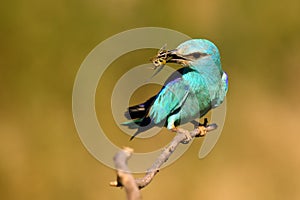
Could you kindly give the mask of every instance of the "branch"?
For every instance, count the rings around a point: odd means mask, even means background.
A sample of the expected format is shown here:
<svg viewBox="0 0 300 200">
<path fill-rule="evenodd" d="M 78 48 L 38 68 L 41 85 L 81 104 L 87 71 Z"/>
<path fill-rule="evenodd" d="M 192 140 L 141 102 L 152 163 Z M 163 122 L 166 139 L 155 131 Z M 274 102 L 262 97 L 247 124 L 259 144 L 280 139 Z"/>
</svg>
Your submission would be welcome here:
<svg viewBox="0 0 300 200">
<path fill-rule="evenodd" d="M 113 186 L 119 187 L 124 186 L 127 195 L 127 199 L 130 200 L 140 200 L 141 198 L 140 192 L 134 178 L 130 172 L 128 167 L 127 165 L 127 161 L 133 153 L 133 149 L 124 146 L 123 150 L 119 151 L 114 157 L 115 166 L 117 170 L 117 181 L 109 183 L 112 187 Z"/>
<path fill-rule="evenodd" d="M 170 143 L 163 151 L 158 157 L 151 167 L 152 168 L 148 169 L 146 174 L 144 177 L 136 179 L 137 184 L 140 189 L 146 186 L 151 182 L 153 178 L 157 173 L 162 165 L 166 162 L 175 150 L 180 143 L 186 144 L 191 141 L 192 138 L 197 137 L 203 137 L 206 133 L 216 129 L 218 125 L 214 124 L 209 124 L 211 125 L 206 126 L 205 130 L 201 129 L 201 127 L 197 128 L 190 132 L 186 130 L 182 129 L 178 129 L 177 132 L 178 134 L 174 137 Z M 189 134 L 191 138 L 188 141 L 186 134 Z"/>
<path fill-rule="evenodd" d="M 215 130 L 218 126 L 215 124 L 207 125 L 207 120 L 205 120 L 203 125 L 200 126 L 192 131 L 188 131 L 183 129 L 177 128 L 176 132 L 178 133 L 172 140 L 168 146 L 161 153 L 151 167 L 147 171 L 144 177 L 136 179 L 135 180 L 129 171 L 127 166 L 127 162 L 133 150 L 129 148 L 125 148 L 116 154 L 114 158 L 115 165 L 117 169 L 117 181 L 111 182 L 110 185 L 112 186 L 119 187 L 124 186 L 127 194 L 127 199 L 130 199 L 129 196 L 134 193 L 139 194 L 138 200 L 140 197 L 139 189 L 143 188 L 149 184 L 157 173 L 162 165 L 166 162 L 175 150 L 180 143 L 186 144 L 190 142 L 192 138 L 205 136 L 206 133 Z"/>
</svg>

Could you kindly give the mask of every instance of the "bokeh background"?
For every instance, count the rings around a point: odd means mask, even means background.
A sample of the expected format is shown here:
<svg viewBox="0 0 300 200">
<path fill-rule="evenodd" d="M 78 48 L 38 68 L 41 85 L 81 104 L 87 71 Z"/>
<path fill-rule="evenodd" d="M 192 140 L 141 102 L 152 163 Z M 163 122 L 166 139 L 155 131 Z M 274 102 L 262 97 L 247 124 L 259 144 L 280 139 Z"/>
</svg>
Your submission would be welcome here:
<svg viewBox="0 0 300 200">
<path fill-rule="evenodd" d="M 83 199 L 87 200 L 106 199 L 125 199 L 124 190 L 109 187 L 108 183 L 115 179 L 115 172 L 94 159 L 82 145 L 75 128 L 72 116 L 72 89 L 74 80 L 81 63 L 87 55 L 98 43 L 115 34 L 133 28 L 149 26 L 157 26 L 177 30 L 195 38 L 207 38 L 215 42 L 221 51 L 223 67 L 229 75 L 230 86 L 227 101 L 227 118 L 221 137 L 212 153 L 203 160 L 198 160 L 198 151 L 203 139 L 194 142 L 189 150 L 172 165 L 160 171 L 151 184 L 142 190 L 143 199 L 207 199 L 211 200 L 270 199 L 300 199 L 300 134 L 300 100 L 299 67 L 300 37 L 300 0 L 274 1 L 221 0 L 204 1 L 200 0 L 184 1 L 173 0 L 159 1 L 117 0 L 55 1 L 14 0 L 1 2 L 0 11 L 0 133 L 0 198 L 5 200 L 16 199 Z M 97 89 L 97 114 L 104 117 L 104 123 L 111 132 L 109 136 L 118 146 L 129 145 L 142 152 L 141 147 L 154 148 L 162 141 L 162 147 L 172 138 L 171 134 L 161 134 L 148 140 L 136 140 L 129 144 L 127 136 L 118 130 L 108 115 L 109 109 L 104 105 L 110 101 L 109 93 L 115 80 L 110 82 L 106 79 L 107 87 Z M 128 54 L 113 64 L 123 70 L 123 65 L 129 67 L 141 63 L 156 51 L 150 51 Z M 145 92 L 141 92 L 144 96 L 136 94 L 133 103 L 149 97 L 157 88 L 153 87 Z M 118 68 L 110 67 L 111 73 L 120 74 Z"/>
</svg>

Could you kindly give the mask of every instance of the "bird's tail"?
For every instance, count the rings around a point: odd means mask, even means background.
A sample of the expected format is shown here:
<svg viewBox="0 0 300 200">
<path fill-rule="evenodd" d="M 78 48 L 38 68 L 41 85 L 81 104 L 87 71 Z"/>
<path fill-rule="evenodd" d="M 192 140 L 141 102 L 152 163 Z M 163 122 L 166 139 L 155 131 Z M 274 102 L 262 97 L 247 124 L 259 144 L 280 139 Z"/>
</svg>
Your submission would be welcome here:
<svg viewBox="0 0 300 200">
<path fill-rule="evenodd" d="M 134 119 L 138 119 L 145 118 L 147 116 L 150 109 L 156 98 L 156 96 L 154 96 L 152 97 L 143 103 L 129 107 L 125 114 L 124 114 L 126 118 L 130 120 Z"/>
<path fill-rule="evenodd" d="M 154 126 L 152 123 L 151 119 L 148 115 L 150 108 L 156 98 L 156 96 L 153 96 L 145 102 L 144 103 L 129 107 L 125 114 L 124 114 L 126 118 L 130 120 L 131 121 L 127 121 L 120 124 L 126 126 L 130 129 L 137 129 L 137 132 L 132 136 L 130 140 L 131 140 L 137 135 L 153 127 Z"/>
<path fill-rule="evenodd" d="M 146 131 L 151 128 L 155 126 L 154 125 L 151 120 L 150 117 L 146 117 L 144 118 L 136 119 L 129 121 L 121 123 L 121 125 L 127 126 L 128 128 L 133 129 L 137 129 L 137 130 L 134 134 L 130 139 L 131 140 L 136 136 L 141 133 Z"/>
<path fill-rule="evenodd" d="M 150 124 L 151 123 L 151 119 L 149 117 L 145 117 L 145 118 L 134 119 L 130 121 L 123 122 L 120 124 L 126 126 L 131 129 L 136 129 L 142 127 L 144 127 Z"/>
</svg>

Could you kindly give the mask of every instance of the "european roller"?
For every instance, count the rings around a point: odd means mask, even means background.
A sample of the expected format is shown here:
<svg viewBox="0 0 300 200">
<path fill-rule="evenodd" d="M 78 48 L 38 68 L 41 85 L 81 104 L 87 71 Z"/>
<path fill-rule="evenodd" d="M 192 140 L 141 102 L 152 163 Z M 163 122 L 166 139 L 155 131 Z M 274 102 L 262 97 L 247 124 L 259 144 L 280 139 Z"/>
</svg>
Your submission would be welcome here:
<svg viewBox="0 0 300 200">
<path fill-rule="evenodd" d="M 182 43 L 175 50 L 161 50 L 153 62 L 155 66 L 161 68 L 167 63 L 177 63 L 183 67 L 172 74 L 167 80 L 164 85 L 158 93 L 143 103 L 129 107 L 125 115 L 130 121 L 122 123 L 130 128 L 137 128 L 137 132 L 130 138 L 132 139 L 137 135 L 155 126 L 164 126 L 173 131 L 177 131 L 178 125 L 193 121 L 204 116 L 208 112 L 222 104 L 226 95 L 228 88 L 228 76 L 223 70 L 221 66 L 220 56 L 218 48 L 211 42 L 205 39 L 192 39 Z"/>
</svg>

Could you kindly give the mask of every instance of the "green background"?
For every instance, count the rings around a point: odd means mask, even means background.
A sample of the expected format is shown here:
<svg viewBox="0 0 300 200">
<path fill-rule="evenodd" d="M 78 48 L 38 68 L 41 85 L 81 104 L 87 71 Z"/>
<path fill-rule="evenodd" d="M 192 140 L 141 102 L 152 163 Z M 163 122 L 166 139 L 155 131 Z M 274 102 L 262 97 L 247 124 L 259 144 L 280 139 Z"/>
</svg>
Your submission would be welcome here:
<svg viewBox="0 0 300 200">
<path fill-rule="evenodd" d="M 197 158 L 202 139 L 198 139 L 184 155 L 172 165 L 160 171 L 151 184 L 142 190 L 143 199 L 208 199 L 212 200 L 269 199 L 300 199 L 300 150 L 299 145 L 300 113 L 299 55 L 300 49 L 300 0 L 277 1 L 266 0 L 262 1 L 230 0 L 210 1 L 140 1 L 136 0 L 106 1 L 89 0 L 85 1 L 32 1 L 2 1 L 0 9 L 0 139 L 0 198 L 5 200 L 14 199 L 125 199 L 124 190 L 110 187 L 109 182 L 115 179 L 115 172 L 94 159 L 83 146 L 75 129 L 72 116 L 72 89 L 74 80 L 81 63 L 90 51 L 102 41 L 115 34 L 132 28 L 154 26 L 169 28 L 182 32 L 194 38 L 206 38 L 215 42 L 221 52 L 223 68 L 229 75 L 229 90 L 227 98 L 227 118 L 221 137 L 212 153 L 202 161 Z M 163 133 L 148 140 L 136 140 L 129 144 L 127 136 L 118 130 L 111 117 L 107 116 L 102 121 L 111 132 L 108 136 L 119 146 L 131 146 L 138 151 L 153 149 L 166 144 L 172 138 L 173 134 Z M 129 67 L 146 61 L 155 51 L 128 54 L 116 61 L 109 72 L 120 76 L 120 71 L 114 66 Z M 106 80 L 107 87 L 97 89 L 97 115 L 101 116 L 109 111 L 106 105 L 110 103 L 110 93 L 115 80 Z M 159 88 L 150 87 L 140 95 L 136 94 L 132 101 L 136 103 L 148 97 Z"/>
</svg>

